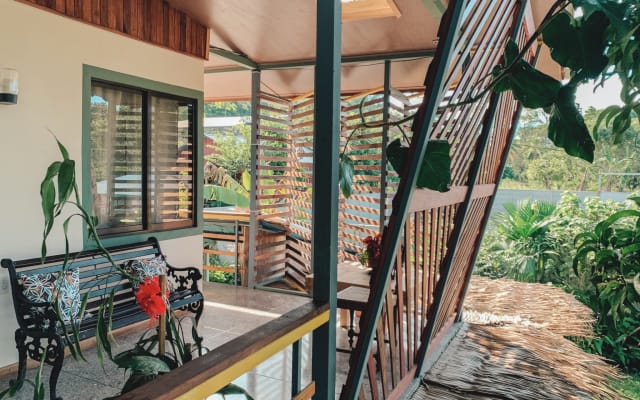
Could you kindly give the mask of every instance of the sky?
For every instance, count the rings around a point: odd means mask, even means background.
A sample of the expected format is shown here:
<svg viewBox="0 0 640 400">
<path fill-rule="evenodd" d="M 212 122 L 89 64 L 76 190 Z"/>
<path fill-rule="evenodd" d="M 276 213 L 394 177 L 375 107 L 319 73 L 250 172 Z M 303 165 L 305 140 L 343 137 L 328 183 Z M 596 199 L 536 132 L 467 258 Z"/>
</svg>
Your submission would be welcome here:
<svg viewBox="0 0 640 400">
<path fill-rule="evenodd" d="M 598 87 L 595 93 L 593 92 L 594 84 L 586 84 L 579 87 L 576 96 L 576 100 L 583 110 L 585 110 L 592 106 L 597 109 L 603 109 L 611 105 L 620 105 L 623 103 L 620 99 L 621 83 L 617 77 L 613 77 L 607 80 L 604 87 Z"/>
</svg>

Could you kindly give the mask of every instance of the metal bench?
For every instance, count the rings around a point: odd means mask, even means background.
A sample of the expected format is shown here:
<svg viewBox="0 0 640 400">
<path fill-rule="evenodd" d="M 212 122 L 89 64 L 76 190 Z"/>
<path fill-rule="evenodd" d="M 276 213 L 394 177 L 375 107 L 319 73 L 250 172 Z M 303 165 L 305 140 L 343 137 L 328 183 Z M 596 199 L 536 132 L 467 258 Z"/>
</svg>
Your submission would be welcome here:
<svg viewBox="0 0 640 400">
<path fill-rule="evenodd" d="M 77 292 L 81 298 L 88 298 L 83 318 L 79 321 L 73 314 L 65 324 L 61 323 L 56 312 L 56 307 L 60 308 L 59 303 L 32 301 L 25 292 L 25 282 L 36 277 L 57 277 L 63 268 L 65 255 L 58 255 L 47 257 L 44 262 L 39 258 L 20 260 L 3 259 L 0 264 L 9 271 L 14 308 L 19 328 L 14 332 L 19 361 L 17 382 L 20 386 L 25 378 L 27 363 L 27 355 L 32 359 L 39 362 L 43 357 L 45 362 L 53 367 L 49 381 L 50 399 L 61 399 L 56 396 L 57 380 L 63 364 L 65 345 L 96 336 L 99 310 L 104 301 L 113 296 L 113 309 L 111 313 L 111 322 L 112 330 L 143 321 L 149 318 L 136 303 L 132 281 L 119 273 L 101 251 L 94 250 L 70 254 L 64 274 L 78 274 L 72 279 L 78 283 Z M 169 303 L 172 310 L 185 310 L 195 313 L 196 325 L 203 311 L 204 299 L 197 282 L 202 278 L 201 272 L 196 267 L 176 268 L 167 263 L 166 268 L 167 281 L 175 288 L 169 297 Z M 149 261 L 162 255 L 158 242 L 154 237 L 147 241 L 107 248 L 114 262 L 123 267 L 134 260 Z M 72 324 L 76 324 L 78 336 L 72 334 Z"/>
</svg>

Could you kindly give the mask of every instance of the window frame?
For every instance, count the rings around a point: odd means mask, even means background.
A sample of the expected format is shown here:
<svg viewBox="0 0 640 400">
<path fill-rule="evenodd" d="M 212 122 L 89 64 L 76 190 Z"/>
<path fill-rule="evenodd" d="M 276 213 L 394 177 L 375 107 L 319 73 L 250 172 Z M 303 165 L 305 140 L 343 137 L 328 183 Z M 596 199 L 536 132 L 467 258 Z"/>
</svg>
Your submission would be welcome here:
<svg viewBox="0 0 640 400">
<path fill-rule="evenodd" d="M 100 237 L 104 246 L 112 246 L 145 240 L 150 236 L 154 236 L 161 240 L 165 240 L 202 234 L 203 219 L 202 218 L 203 200 L 200 195 L 203 189 L 202 174 L 200 170 L 203 153 L 202 149 L 203 115 L 204 99 L 203 92 L 121 73 L 84 64 L 83 69 L 82 122 L 82 203 L 87 210 L 91 210 L 93 205 L 91 182 L 91 98 L 93 82 L 114 87 L 143 92 L 143 101 L 145 102 L 154 95 L 170 99 L 192 101 L 194 105 L 193 116 L 193 195 L 194 208 L 192 222 L 188 227 L 171 228 L 171 223 L 167 223 L 168 228 L 159 230 L 152 230 L 148 229 L 156 224 L 148 224 L 146 229 L 127 232 L 121 232 Z M 88 236 L 87 229 L 83 229 L 83 241 L 85 249 L 95 248 L 95 244 Z M 149 213 L 148 195 L 145 183 L 143 192 L 145 213 Z M 143 120 L 143 129 L 147 129 L 150 116 L 148 111 Z M 142 152 L 147 153 L 148 148 L 144 148 Z"/>
</svg>

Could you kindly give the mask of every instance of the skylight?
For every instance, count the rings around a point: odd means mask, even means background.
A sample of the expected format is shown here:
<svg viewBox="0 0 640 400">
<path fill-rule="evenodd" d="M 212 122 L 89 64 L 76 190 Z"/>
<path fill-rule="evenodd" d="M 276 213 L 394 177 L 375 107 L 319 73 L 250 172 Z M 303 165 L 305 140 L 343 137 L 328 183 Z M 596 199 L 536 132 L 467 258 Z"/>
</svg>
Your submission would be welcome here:
<svg viewBox="0 0 640 400">
<path fill-rule="evenodd" d="M 394 0 L 341 0 L 342 4 L 342 21 L 349 21 L 388 17 L 400 17 L 401 13 Z"/>
</svg>

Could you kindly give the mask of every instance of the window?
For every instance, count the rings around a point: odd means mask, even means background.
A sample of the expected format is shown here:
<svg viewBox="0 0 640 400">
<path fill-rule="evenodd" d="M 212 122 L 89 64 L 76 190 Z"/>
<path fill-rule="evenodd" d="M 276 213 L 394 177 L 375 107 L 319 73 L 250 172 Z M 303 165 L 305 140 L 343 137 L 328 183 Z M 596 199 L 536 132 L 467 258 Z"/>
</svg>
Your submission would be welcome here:
<svg viewBox="0 0 640 400">
<path fill-rule="evenodd" d="M 135 87 L 131 87 L 97 79 L 91 79 L 89 135 L 90 157 L 90 181 L 92 209 L 98 220 L 98 232 L 102 237 L 139 232 L 154 232 L 196 226 L 195 209 L 194 145 L 197 100 Z"/>
</svg>

